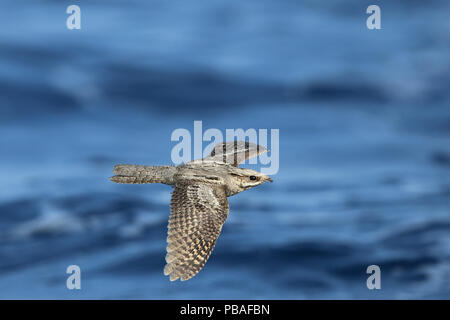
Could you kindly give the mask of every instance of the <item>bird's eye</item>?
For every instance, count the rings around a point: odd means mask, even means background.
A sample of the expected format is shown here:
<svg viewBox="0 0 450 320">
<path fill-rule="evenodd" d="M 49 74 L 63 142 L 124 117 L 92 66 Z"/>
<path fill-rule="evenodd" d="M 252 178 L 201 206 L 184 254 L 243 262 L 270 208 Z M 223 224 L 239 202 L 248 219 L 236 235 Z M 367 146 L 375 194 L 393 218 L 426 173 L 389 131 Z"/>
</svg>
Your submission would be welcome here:
<svg viewBox="0 0 450 320">
<path fill-rule="evenodd" d="M 250 176 L 250 180 L 256 180 L 257 179 L 256 176 Z"/>
</svg>

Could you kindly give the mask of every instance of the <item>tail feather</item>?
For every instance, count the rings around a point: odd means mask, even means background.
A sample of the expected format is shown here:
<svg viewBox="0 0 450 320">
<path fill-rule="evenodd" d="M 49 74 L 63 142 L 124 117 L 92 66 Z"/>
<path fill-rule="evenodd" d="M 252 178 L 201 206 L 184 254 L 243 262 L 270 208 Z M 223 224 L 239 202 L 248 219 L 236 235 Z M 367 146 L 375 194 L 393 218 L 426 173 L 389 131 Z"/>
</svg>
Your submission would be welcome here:
<svg viewBox="0 0 450 320">
<path fill-rule="evenodd" d="M 124 176 L 116 175 L 111 177 L 110 176 L 110 181 L 121 184 L 134 184 L 147 183 L 137 177 L 129 176 Z"/>
<path fill-rule="evenodd" d="M 120 164 L 115 166 L 113 172 L 115 175 L 109 179 L 114 183 L 134 184 L 161 183 L 170 184 L 173 173 L 173 167 L 169 166 L 146 166 L 140 165 Z"/>
</svg>

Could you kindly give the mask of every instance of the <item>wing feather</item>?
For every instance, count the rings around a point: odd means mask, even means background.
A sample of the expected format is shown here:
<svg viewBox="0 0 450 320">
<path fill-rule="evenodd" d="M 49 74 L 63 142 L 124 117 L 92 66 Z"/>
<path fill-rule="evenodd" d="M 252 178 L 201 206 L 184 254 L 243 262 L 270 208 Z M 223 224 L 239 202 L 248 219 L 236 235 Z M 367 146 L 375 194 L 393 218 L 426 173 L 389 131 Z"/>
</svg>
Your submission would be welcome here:
<svg viewBox="0 0 450 320">
<path fill-rule="evenodd" d="M 243 163 L 250 158 L 257 156 L 263 153 L 268 151 L 268 149 L 260 145 L 244 141 L 232 141 L 234 142 L 219 143 L 215 145 L 209 157 L 202 159 L 205 161 L 214 161 L 227 163 L 231 164 L 236 167 Z"/>
<path fill-rule="evenodd" d="M 178 279 L 187 280 L 196 275 L 203 267 L 210 255 L 220 234 L 222 227 L 228 216 L 229 207 L 224 187 L 219 185 L 198 183 L 192 185 L 186 181 L 177 183 L 172 194 L 171 207 L 171 213 L 168 228 L 166 264 L 164 271 L 165 275 L 170 275 L 170 280 L 173 281 Z"/>
</svg>

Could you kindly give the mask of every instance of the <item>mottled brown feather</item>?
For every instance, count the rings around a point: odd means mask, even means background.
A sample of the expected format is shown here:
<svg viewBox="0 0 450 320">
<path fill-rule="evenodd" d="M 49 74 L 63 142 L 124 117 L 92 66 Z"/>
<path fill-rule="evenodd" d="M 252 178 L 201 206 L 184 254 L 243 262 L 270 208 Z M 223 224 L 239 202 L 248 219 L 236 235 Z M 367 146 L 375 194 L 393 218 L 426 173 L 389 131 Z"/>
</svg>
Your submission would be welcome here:
<svg viewBox="0 0 450 320">
<path fill-rule="evenodd" d="M 219 143 L 214 146 L 214 148 L 208 157 L 207 157 L 202 160 L 209 161 L 215 161 L 227 163 L 232 165 L 236 167 L 243 163 L 250 158 L 257 156 L 268 151 L 265 147 L 252 143 L 244 141 L 234 141 L 232 142 Z"/>
<path fill-rule="evenodd" d="M 233 142 L 218 143 L 208 157 L 176 166 L 151 166 L 127 164 L 119 164 L 114 167 L 114 176 L 109 179 L 117 183 L 137 184 L 150 183 L 163 183 L 168 185 L 175 186 L 171 202 L 171 213 L 168 227 L 166 264 L 164 272 L 172 281 L 178 279 L 187 280 L 193 277 L 202 269 L 212 252 L 223 225 L 227 218 L 229 209 L 227 198 L 268 181 L 273 181 L 268 176 L 249 169 L 239 168 L 246 160 L 268 151 L 265 147 L 244 141 L 231 141 Z M 256 179 L 251 179 L 253 175 Z"/>
<path fill-rule="evenodd" d="M 228 216 L 229 207 L 224 186 L 219 185 L 202 183 L 196 184 L 181 181 L 177 183 L 172 194 L 171 207 L 171 211 L 168 228 L 166 265 L 164 269 L 164 273 L 170 276 L 170 280 L 174 281 L 178 279 L 187 280 L 194 276 L 202 269 L 209 257 L 221 232 L 222 227 Z"/>
</svg>

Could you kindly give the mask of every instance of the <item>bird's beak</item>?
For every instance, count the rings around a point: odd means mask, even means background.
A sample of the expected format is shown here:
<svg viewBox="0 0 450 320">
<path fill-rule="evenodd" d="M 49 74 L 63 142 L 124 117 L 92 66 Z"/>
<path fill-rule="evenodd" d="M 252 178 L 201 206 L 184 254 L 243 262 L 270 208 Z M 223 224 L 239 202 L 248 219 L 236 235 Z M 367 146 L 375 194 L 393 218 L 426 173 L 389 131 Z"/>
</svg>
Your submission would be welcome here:
<svg viewBox="0 0 450 320">
<path fill-rule="evenodd" d="M 266 179 L 267 181 L 272 183 L 274 181 L 269 177 Z"/>
</svg>

